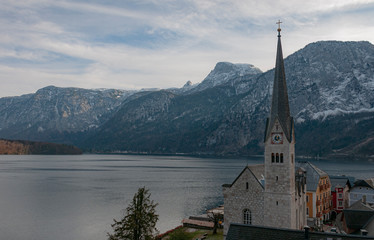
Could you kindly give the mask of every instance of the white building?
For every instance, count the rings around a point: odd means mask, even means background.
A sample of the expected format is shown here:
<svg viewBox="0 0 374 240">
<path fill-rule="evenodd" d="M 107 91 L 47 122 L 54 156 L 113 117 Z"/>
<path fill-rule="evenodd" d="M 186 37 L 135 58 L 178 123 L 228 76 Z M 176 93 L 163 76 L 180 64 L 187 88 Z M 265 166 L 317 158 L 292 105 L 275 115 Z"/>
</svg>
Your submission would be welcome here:
<svg viewBox="0 0 374 240">
<path fill-rule="evenodd" d="M 349 196 L 349 206 L 350 206 L 359 200 L 365 199 L 368 204 L 374 204 L 374 178 L 370 178 L 372 179 L 362 180 L 358 180 L 354 182 L 354 186 L 350 189 Z"/>
</svg>

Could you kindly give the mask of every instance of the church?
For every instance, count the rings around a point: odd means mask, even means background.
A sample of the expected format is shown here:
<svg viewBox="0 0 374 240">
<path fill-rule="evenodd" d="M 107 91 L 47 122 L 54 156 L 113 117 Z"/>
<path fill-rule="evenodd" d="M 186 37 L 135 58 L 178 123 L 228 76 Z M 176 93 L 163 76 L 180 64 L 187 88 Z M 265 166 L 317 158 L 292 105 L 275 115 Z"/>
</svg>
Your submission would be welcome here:
<svg viewBox="0 0 374 240">
<path fill-rule="evenodd" d="M 290 113 L 281 42 L 280 27 L 280 22 L 279 20 L 277 50 L 275 71 L 270 114 L 266 121 L 264 140 L 265 149 L 264 158 L 264 164 L 246 166 L 235 180 L 230 184 L 223 184 L 224 206 L 224 236 L 226 236 L 231 223 L 236 223 L 290 229 L 303 229 L 306 224 L 306 174 L 304 169 L 295 167 L 295 144 L 294 121 Z"/>
</svg>

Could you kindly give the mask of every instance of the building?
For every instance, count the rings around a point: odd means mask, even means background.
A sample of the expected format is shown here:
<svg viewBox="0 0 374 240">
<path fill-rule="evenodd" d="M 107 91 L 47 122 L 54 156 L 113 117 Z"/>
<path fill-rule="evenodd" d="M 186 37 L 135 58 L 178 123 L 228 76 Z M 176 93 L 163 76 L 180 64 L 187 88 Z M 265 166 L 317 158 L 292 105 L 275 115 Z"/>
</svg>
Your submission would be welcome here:
<svg viewBox="0 0 374 240">
<path fill-rule="evenodd" d="M 236 223 L 260 225 L 282 228 L 295 229 L 301 229 L 306 225 L 305 178 L 305 172 L 301 169 L 295 169 L 295 144 L 294 121 L 290 114 L 281 42 L 280 28 L 278 28 L 278 40 L 274 81 L 270 115 L 267 121 L 266 125 L 264 142 L 265 146 L 265 159 L 264 164 L 251 166 L 246 166 L 232 184 L 227 184 L 223 185 L 224 204 L 225 208 L 224 223 L 224 236 L 227 232 L 231 223 Z"/>
<path fill-rule="evenodd" d="M 348 234 L 363 235 L 374 237 L 374 205 L 366 202 L 365 197 L 364 199 L 359 200 L 352 204 L 348 209 L 344 209 L 337 217 L 336 221 L 336 225 L 339 229 L 341 231 Z"/>
<path fill-rule="evenodd" d="M 306 214 L 309 221 L 314 221 L 318 226 L 322 220 L 328 220 L 330 217 L 330 213 L 332 205 L 331 200 L 331 185 L 330 180 L 328 174 L 309 162 L 305 161 L 306 162 L 298 162 L 297 166 L 302 168 L 306 170 L 306 183 L 307 187 L 306 200 L 307 209 L 306 207 Z"/>
<path fill-rule="evenodd" d="M 303 230 L 284 229 L 268 227 L 260 226 L 249 225 L 239 224 L 232 224 L 225 240 L 263 240 L 276 239 L 309 240 L 360 240 L 369 239 L 373 240 L 374 237 L 367 235 L 357 235 L 341 234 L 325 232 L 314 232 L 310 231 L 307 227 Z"/>
<path fill-rule="evenodd" d="M 363 180 L 359 180 L 355 181 L 353 186 L 350 190 L 349 195 L 349 206 L 350 206 L 355 203 L 355 202 L 364 198 L 366 198 L 366 202 L 374 204 L 374 178 L 370 178 L 372 179 Z"/>
<path fill-rule="evenodd" d="M 330 176 L 331 185 L 332 205 L 331 219 L 335 219 L 336 215 L 349 206 L 348 199 L 349 201 L 349 191 L 351 187 L 350 181 L 349 177 L 345 176 Z"/>
</svg>

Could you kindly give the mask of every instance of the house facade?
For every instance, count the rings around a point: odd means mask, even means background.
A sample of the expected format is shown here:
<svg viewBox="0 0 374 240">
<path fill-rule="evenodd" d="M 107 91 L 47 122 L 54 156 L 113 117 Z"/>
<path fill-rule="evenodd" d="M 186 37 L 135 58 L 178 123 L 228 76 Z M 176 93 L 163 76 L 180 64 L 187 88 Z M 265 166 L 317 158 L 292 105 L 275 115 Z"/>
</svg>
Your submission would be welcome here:
<svg viewBox="0 0 374 240">
<path fill-rule="evenodd" d="M 298 162 L 296 165 L 306 170 L 306 182 L 307 186 L 306 201 L 307 208 L 306 213 L 308 220 L 313 220 L 318 224 L 325 220 L 330 219 L 330 214 L 332 207 L 331 189 L 331 185 L 330 180 L 328 174 L 309 162 Z"/>
<path fill-rule="evenodd" d="M 371 179 L 361 180 L 359 180 L 355 181 L 353 186 L 350 190 L 349 195 L 349 206 L 350 206 L 356 202 L 356 201 L 361 200 L 365 197 L 365 201 L 370 204 L 374 204 L 374 180 L 372 177 Z"/>
<path fill-rule="evenodd" d="M 332 206 L 331 219 L 335 219 L 336 215 L 343 211 L 343 210 L 349 206 L 348 199 L 349 201 L 349 193 L 350 187 L 351 187 L 349 178 L 344 176 L 330 176 L 331 186 Z"/>
</svg>

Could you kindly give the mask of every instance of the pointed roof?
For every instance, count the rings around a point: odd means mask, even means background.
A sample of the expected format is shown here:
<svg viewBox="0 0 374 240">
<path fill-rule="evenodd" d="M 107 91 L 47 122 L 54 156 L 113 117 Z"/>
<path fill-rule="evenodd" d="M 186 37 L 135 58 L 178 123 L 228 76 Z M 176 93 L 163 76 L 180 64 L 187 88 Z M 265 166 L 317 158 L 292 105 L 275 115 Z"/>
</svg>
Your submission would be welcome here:
<svg viewBox="0 0 374 240">
<path fill-rule="evenodd" d="M 237 177 L 232 183 L 233 184 L 223 184 L 222 187 L 229 187 L 229 188 L 235 184 L 235 183 L 242 175 L 246 170 L 250 170 L 249 171 L 254 177 L 261 186 L 263 189 L 264 187 L 262 183 L 261 182 L 262 177 L 263 179 L 264 173 L 264 164 L 258 164 L 256 165 L 247 165 Z"/>
<path fill-rule="evenodd" d="M 290 110 L 289 105 L 287 89 L 282 50 L 281 41 L 281 37 L 280 33 L 281 29 L 279 27 L 278 32 L 278 40 L 276 61 L 274 81 L 273 88 L 271 108 L 270 115 L 268 119 L 265 134 L 265 141 L 267 140 L 270 134 L 271 129 L 275 122 L 277 118 L 288 140 L 291 141 L 292 133 L 291 134 L 292 128 L 293 120 L 290 114 Z"/>
<path fill-rule="evenodd" d="M 306 170 L 306 179 L 307 191 L 314 192 L 316 192 L 320 178 L 323 177 L 328 176 L 328 174 L 314 165 L 308 161 L 300 161 L 296 163 L 297 168 L 298 167 L 300 167 Z"/>
</svg>

